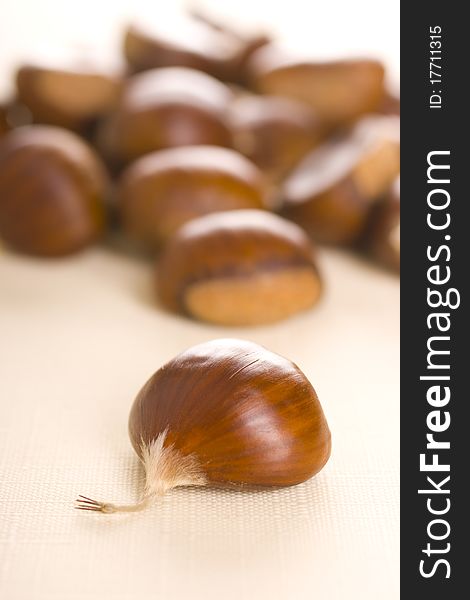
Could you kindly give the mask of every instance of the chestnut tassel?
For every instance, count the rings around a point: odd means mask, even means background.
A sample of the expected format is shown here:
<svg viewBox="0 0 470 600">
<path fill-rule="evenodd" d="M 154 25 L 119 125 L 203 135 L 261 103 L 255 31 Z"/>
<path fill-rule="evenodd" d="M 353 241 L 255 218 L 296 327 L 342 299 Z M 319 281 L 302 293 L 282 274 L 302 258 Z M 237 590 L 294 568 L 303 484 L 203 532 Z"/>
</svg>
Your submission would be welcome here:
<svg viewBox="0 0 470 600">
<path fill-rule="evenodd" d="M 294 363 L 252 342 L 233 339 L 220 339 L 197 345 L 179 355 L 158 370 L 139 392 L 130 413 L 129 430 L 131 442 L 143 465 L 146 477 L 145 490 L 136 504 L 120 505 L 93 500 L 85 496 L 78 496 L 76 509 L 106 513 L 139 511 L 146 508 L 167 491 L 179 486 L 256 487 L 273 487 L 295 485 L 308 479 L 321 470 L 329 458 L 332 437 L 315 391 L 305 376 Z"/>
</svg>

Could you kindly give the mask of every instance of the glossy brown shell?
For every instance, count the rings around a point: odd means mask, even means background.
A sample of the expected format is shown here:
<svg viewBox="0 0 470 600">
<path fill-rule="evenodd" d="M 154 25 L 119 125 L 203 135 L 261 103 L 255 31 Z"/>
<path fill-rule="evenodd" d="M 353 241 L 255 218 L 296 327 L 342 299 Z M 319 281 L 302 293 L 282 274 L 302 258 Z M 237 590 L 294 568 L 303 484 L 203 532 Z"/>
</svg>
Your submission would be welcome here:
<svg viewBox="0 0 470 600">
<path fill-rule="evenodd" d="M 124 54 L 131 71 L 138 72 L 160 67 L 179 66 L 188 67 L 202 71 L 224 81 L 231 81 L 239 83 L 247 83 L 247 64 L 251 55 L 260 47 L 267 43 L 269 39 L 266 35 L 242 35 L 226 26 L 213 21 L 204 14 L 180 16 L 177 22 L 167 22 L 163 19 L 153 23 L 151 27 L 135 23 L 128 27 L 124 37 Z"/>
<path fill-rule="evenodd" d="M 224 486 L 280 486 L 297 484 L 308 479 L 321 470 L 329 458 L 331 446 L 331 436 L 319 401 L 314 389 L 299 368 L 290 361 L 254 343 L 233 339 L 219 339 L 192 347 L 166 364 L 152 376 L 139 393 L 132 407 L 129 420 L 130 438 L 136 452 L 140 455 L 140 443 L 148 444 L 167 429 L 166 446 L 172 445 L 184 455 L 194 455 L 210 484 Z"/>
<path fill-rule="evenodd" d="M 261 93 L 284 96 L 308 103 L 314 108 L 319 118 L 333 126 L 341 126 L 351 123 L 366 114 L 376 110 L 382 100 L 384 92 L 384 67 L 379 61 L 368 59 L 354 59 L 319 62 L 307 61 L 299 61 L 288 56 L 273 45 L 263 47 L 254 54 L 250 64 L 254 89 Z"/>
<path fill-rule="evenodd" d="M 234 137 L 234 144 L 237 149 L 251 160 L 274 180 L 280 180 L 310 151 L 319 144 L 325 134 L 323 126 L 311 108 L 306 104 L 289 99 L 272 96 L 246 96 L 240 98 L 233 104 L 231 114 Z"/>
<path fill-rule="evenodd" d="M 119 206 L 124 226 L 132 236 L 152 246 L 161 244 L 182 224 L 194 218 L 211 212 L 247 208 L 263 208 L 267 206 L 265 181 L 257 168 L 243 156 L 233 150 L 210 146 L 195 146 L 170 149 L 150 154 L 133 163 L 124 173 L 119 186 Z"/>
<path fill-rule="evenodd" d="M 116 104 L 121 91 L 121 82 L 118 76 L 96 69 L 87 70 L 58 68 L 45 63 L 24 65 L 18 69 L 16 76 L 16 88 L 19 101 L 28 108 L 35 123 L 40 123 L 54 125 L 76 130 L 84 130 L 88 126 L 94 124 L 96 120 L 112 110 Z"/>
<path fill-rule="evenodd" d="M 294 221 L 304 228 L 317 242 L 336 245 L 346 245 L 353 244 L 361 234 L 368 214 L 369 204 L 363 198 L 352 181 L 346 177 L 338 180 L 333 188 L 326 188 L 312 196 L 293 203 L 288 191 L 283 197 L 284 204 L 281 210 L 283 216 Z"/>
<path fill-rule="evenodd" d="M 382 195 L 399 172 L 399 121 L 394 117 L 371 117 L 359 122 L 352 130 L 325 143 L 314 150 L 292 171 L 283 184 L 281 192 L 281 214 L 301 225 L 319 242 L 332 244 L 347 245 L 356 243 L 363 234 L 371 208 Z M 373 194 L 364 183 L 376 180 L 381 183 Z M 380 154 L 385 150 L 387 154 Z"/>
<path fill-rule="evenodd" d="M 192 221 L 181 228 L 166 246 L 158 262 L 157 288 L 160 301 L 170 310 L 186 314 L 187 310 L 185 303 L 185 291 L 195 283 L 222 278 L 242 279 L 267 272 L 303 267 L 311 270 L 316 279 L 320 280 L 312 246 L 307 236 L 298 226 L 270 213 L 253 210 L 241 210 L 209 215 Z"/>
<path fill-rule="evenodd" d="M 380 104 L 377 111 L 378 113 L 386 115 L 391 115 L 400 116 L 401 108 L 401 104 L 400 97 L 392 92 L 386 91 Z"/>
<path fill-rule="evenodd" d="M 124 39 L 124 55 L 131 69 L 136 72 L 163 67 L 182 66 L 200 70 L 222 79 L 230 78 L 230 70 L 231 64 L 238 51 L 238 45 L 236 39 L 225 32 L 218 30 L 199 20 L 187 17 L 178 19 L 177 23 L 165 23 L 165 20 L 155 22 L 151 27 L 145 27 L 141 24 L 133 24 L 127 29 Z"/>
<path fill-rule="evenodd" d="M 54 256 L 72 253 L 89 244 L 101 235 L 105 224 L 105 198 L 108 182 L 102 163 L 89 146 L 74 134 L 54 127 L 38 126 L 28 126 L 11 131 L 0 141 L 0 237 L 14 249 L 33 255 Z"/>
<path fill-rule="evenodd" d="M 123 163 L 128 163 L 143 155 L 157 150 L 174 147 L 206 144 L 227 147 L 232 146 L 232 136 L 228 120 L 228 107 L 233 95 L 227 86 L 206 74 L 192 69 L 177 67 L 169 67 L 145 72 L 129 79 L 116 111 L 103 126 L 99 135 L 99 143 L 105 154 Z"/>
<path fill-rule="evenodd" d="M 1 105 L 0 106 L 0 137 L 6 133 L 10 128 L 7 119 L 7 109 Z"/>
<path fill-rule="evenodd" d="M 371 213 L 365 237 L 364 245 L 368 253 L 381 264 L 387 268 L 398 273 L 400 270 L 400 258 L 399 237 L 396 241 L 396 231 L 400 224 L 400 178 L 398 177 L 387 194 L 377 205 Z"/>
</svg>

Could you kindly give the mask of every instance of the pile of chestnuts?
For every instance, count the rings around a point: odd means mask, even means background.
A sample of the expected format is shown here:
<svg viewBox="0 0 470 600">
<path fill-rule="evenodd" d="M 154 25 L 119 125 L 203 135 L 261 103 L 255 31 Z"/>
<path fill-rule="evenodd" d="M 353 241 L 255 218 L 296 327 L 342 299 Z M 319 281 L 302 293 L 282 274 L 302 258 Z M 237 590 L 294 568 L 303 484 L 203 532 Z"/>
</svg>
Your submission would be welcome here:
<svg viewBox="0 0 470 600">
<path fill-rule="evenodd" d="M 87 61 L 37 59 L 17 68 L 14 97 L 0 102 L 0 240 L 11 250 L 38 257 L 59 257 L 75 253 L 98 241 L 124 240 L 155 260 L 155 302 L 168 311 L 217 325 L 250 326 L 278 321 L 315 306 L 324 289 L 314 244 L 329 244 L 353 250 L 398 273 L 400 264 L 399 101 L 386 89 L 384 67 L 378 60 L 359 58 L 321 62 L 289 55 L 269 35 L 245 35 L 200 13 L 189 13 L 170 26 L 160 19 L 153 25 L 130 24 L 123 36 L 124 69 L 115 70 Z M 160 368 L 143 387 L 135 401 L 129 419 L 130 438 L 146 472 L 146 487 L 137 504 L 115 505 L 80 496 L 76 508 L 106 513 L 139 511 L 167 490 L 179 486 L 285 486 L 303 482 L 322 468 L 330 455 L 330 433 L 316 393 L 299 368 L 290 361 L 252 343 L 232 339 L 211 341 L 191 348 Z"/>
<path fill-rule="evenodd" d="M 186 316 L 224 325 L 254 325 L 282 319 L 315 305 L 321 295 L 321 276 L 316 263 L 314 243 L 337 245 L 359 252 L 395 272 L 399 272 L 399 101 L 386 89 L 384 67 L 378 60 L 358 58 L 322 62 L 290 55 L 268 35 L 241 33 L 194 11 L 168 23 L 130 24 L 123 36 L 124 69 L 111 68 L 88 59 L 40 58 L 17 67 L 14 97 L 0 103 L 0 240 L 12 250 L 37 256 L 55 257 L 73 253 L 101 239 L 125 239 L 156 259 L 156 296 L 161 306 Z"/>
</svg>

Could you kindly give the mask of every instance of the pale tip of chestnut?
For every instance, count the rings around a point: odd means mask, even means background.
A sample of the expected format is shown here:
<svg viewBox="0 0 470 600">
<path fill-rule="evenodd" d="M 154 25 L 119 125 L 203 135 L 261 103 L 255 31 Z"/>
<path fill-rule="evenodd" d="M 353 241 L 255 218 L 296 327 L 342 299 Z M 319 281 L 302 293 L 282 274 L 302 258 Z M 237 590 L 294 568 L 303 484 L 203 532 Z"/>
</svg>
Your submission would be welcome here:
<svg viewBox="0 0 470 600">
<path fill-rule="evenodd" d="M 76 509 L 103 513 L 107 514 L 129 512 L 138 512 L 148 507 L 155 499 L 174 487 L 183 486 L 206 485 L 206 479 L 198 463 L 197 459 L 193 456 L 184 456 L 171 446 L 163 447 L 168 433 L 166 429 L 156 437 L 153 441 L 147 444 L 142 440 L 140 449 L 141 453 L 141 460 L 146 476 L 144 493 L 136 503 L 123 505 L 95 500 L 82 495 L 78 495 L 75 506 Z"/>
</svg>

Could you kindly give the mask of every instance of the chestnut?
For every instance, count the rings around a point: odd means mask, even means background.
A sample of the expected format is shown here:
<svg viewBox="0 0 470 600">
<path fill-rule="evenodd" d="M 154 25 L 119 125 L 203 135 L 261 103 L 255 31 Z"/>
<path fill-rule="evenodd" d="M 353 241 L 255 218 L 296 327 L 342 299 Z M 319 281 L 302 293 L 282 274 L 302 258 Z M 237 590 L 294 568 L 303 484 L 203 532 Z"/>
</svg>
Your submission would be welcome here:
<svg viewBox="0 0 470 600">
<path fill-rule="evenodd" d="M 239 38 L 240 46 L 237 53 L 232 60 L 231 66 L 229 67 L 231 74 L 229 81 L 245 88 L 249 88 L 251 84 L 250 73 L 250 64 L 252 56 L 261 48 L 265 46 L 271 42 L 271 38 L 267 35 L 263 34 L 259 34 L 244 38 Z"/>
<path fill-rule="evenodd" d="M 244 87 L 249 87 L 250 82 L 249 73 L 249 63 L 252 56 L 258 49 L 272 42 L 271 36 L 262 32 L 251 32 L 241 31 L 224 22 L 219 21 L 208 14 L 194 8 L 190 10 L 191 16 L 219 32 L 223 33 L 228 37 L 236 40 L 238 46 L 231 59 L 227 61 L 222 73 L 221 78 Z"/>
<path fill-rule="evenodd" d="M 235 38 L 224 31 L 218 30 L 204 22 L 182 14 L 170 19 L 158 20 L 151 24 L 135 23 L 129 26 L 124 36 L 124 54 L 131 71 L 138 72 L 160 67 L 179 66 L 192 68 L 203 71 L 218 78 L 225 79 L 227 65 L 231 63 L 238 49 L 238 44 Z"/>
<path fill-rule="evenodd" d="M 386 91 L 379 106 L 377 111 L 379 114 L 400 116 L 400 110 L 401 112 L 400 103 L 400 97 L 391 92 Z"/>
<path fill-rule="evenodd" d="M 399 119 L 395 117 L 370 117 L 361 121 L 347 134 L 329 141 L 312 152 L 303 161 L 289 176 L 284 183 L 281 192 L 282 203 L 281 214 L 301 225 L 319 242 L 333 244 L 347 245 L 356 243 L 363 233 L 371 207 L 386 191 L 398 173 L 400 166 Z"/>
<path fill-rule="evenodd" d="M 228 121 L 228 108 L 232 98 L 232 92 L 227 86 L 206 74 L 192 69 L 176 67 L 151 70 L 134 76 L 128 80 L 116 111 L 104 125 L 99 135 L 98 143 L 106 156 L 110 157 L 124 164 L 152 151 L 179 146 L 205 144 L 228 147 L 232 145 L 232 137 Z"/>
<path fill-rule="evenodd" d="M 199 13 L 197 15 L 181 14 L 149 24 L 135 23 L 129 26 L 124 37 L 124 55 L 132 73 L 163 67 L 179 66 L 193 68 L 207 73 L 223 81 L 244 82 L 246 78 L 245 68 L 249 58 L 255 51 L 269 40 L 265 35 L 242 35 L 227 27 L 216 23 L 206 16 Z"/>
<path fill-rule="evenodd" d="M 384 197 L 374 208 L 370 216 L 364 244 L 367 253 L 379 263 L 392 271 L 399 272 L 400 268 L 400 178 L 397 177 L 387 194 Z"/>
<path fill-rule="evenodd" d="M 221 325 L 252 325 L 268 323 L 283 319 L 313 306 L 319 299 L 322 286 L 311 243 L 301 228 L 271 213 L 255 210 L 240 210 L 208 215 L 194 220 L 184 225 L 166 245 L 158 262 L 157 289 L 159 299 L 167 309 L 201 320 Z"/>
<path fill-rule="evenodd" d="M 32 116 L 28 108 L 21 104 L 16 98 L 13 98 L 4 104 L 0 104 L 0 136 L 13 129 L 23 126 L 32 124 Z"/>
<path fill-rule="evenodd" d="M 368 59 L 355 59 L 317 62 L 292 59 L 271 45 L 263 47 L 253 54 L 250 65 L 253 88 L 260 93 L 290 97 L 310 104 L 319 118 L 331 127 L 339 127 L 350 124 L 362 116 L 375 111 L 381 102 L 384 92 L 384 67 L 379 61 Z"/>
<path fill-rule="evenodd" d="M 0 103 L 0 135 L 2 135 L 8 131 L 9 131 L 10 127 L 8 118 L 9 106 L 7 103 Z"/>
<path fill-rule="evenodd" d="M 8 112 L 6 107 L 5 107 L 0 104 L 0 136 L 4 135 L 10 128 L 7 117 Z"/>
<path fill-rule="evenodd" d="M 269 96 L 245 96 L 238 99 L 233 103 L 231 114 L 234 133 L 234 147 L 254 162 L 272 181 L 279 181 L 310 151 L 319 144 L 325 134 L 323 126 L 319 121 L 314 112 L 308 105 L 291 99 Z"/>
<path fill-rule="evenodd" d="M 296 485 L 316 475 L 327 463 L 331 450 L 331 434 L 317 394 L 305 375 L 293 362 L 252 342 L 235 339 L 217 339 L 189 348 L 158 369 L 140 390 L 131 409 L 129 419 L 129 436 L 135 451 L 143 465 L 145 473 L 145 488 L 136 504 L 120 505 L 99 501 L 80 495 L 75 505 L 79 510 L 103 513 L 137 512 L 150 506 L 169 490 L 181 486 L 209 486 L 242 490 L 248 488 L 267 488 Z"/>
<path fill-rule="evenodd" d="M 147 155 L 131 164 L 124 172 L 120 181 L 118 192 L 118 203 L 123 225 L 130 236 L 150 247 L 160 246 L 184 223 L 196 217 L 213 212 L 247 208 L 268 208 L 268 201 L 265 182 L 259 170 L 247 159 L 234 150 L 208 146 L 194 146 L 164 150 Z"/>
<path fill-rule="evenodd" d="M 78 131 L 85 131 L 104 115 L 111 111 L 116 104 L 121 90 L 121 80 L 117 73 L 92 65 L 57 65 L 55 61 L 44 60 L 36 63 L 25 64 L 18 69 L 16 76 L 16 87 L 18 100 L 29 109 L 35 123 L 55 125 Z"/>
<path fill-rule="evenodd" d="M 8 133 L 0 140 L 0 237 L 15 250 L 33 255 L 44 256 L 59 256 L 76 252 L 92 242 L 102 234 L 105 224 L 105 197 L 107 190 L 107 176 L 100 160 L 91 148 L 78 136 L 65 130 L 49 126 L 32 125 L 19 128 Z"/>
</svg>

